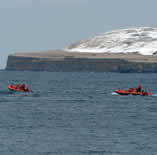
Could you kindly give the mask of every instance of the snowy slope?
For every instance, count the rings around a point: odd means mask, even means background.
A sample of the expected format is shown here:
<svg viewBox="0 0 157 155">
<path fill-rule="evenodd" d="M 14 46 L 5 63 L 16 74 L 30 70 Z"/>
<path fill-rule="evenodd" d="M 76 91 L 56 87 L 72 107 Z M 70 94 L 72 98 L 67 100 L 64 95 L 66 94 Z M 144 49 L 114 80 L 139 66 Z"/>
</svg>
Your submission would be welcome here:
<svg viewBox="0 0 157 155">
<path fill-rule="evenodd" d="M 134 28 L 118 30 L 104 33 L 86 41 L 80 41 L 80 43 L 74 44 L 64 50 L 71 52 L 82 52 L 101 53 L 106 53 L 104 52 L 113 53 L 128 53 L 137 52 L 143 55 L 150 55 L 157 54 L 157 28 L 143 27 L 139 28 Z"/>
</svg>

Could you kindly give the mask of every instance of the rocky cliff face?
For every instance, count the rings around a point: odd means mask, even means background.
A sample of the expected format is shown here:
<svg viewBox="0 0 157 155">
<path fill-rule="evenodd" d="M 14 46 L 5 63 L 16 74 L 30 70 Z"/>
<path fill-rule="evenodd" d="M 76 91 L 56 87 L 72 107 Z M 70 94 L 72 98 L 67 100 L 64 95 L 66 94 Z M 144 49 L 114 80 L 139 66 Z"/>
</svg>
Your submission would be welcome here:
<svg viewBox="0 0 157 155">
<path fill-rule="evenodd" d="M 48 58 L 35 58 L 31 57 L 13 56 L 9 56 L 8 59 L 6 70 L 18 70 L 37 71 L 41 71 L 60 72 L 122 72 L 126 73 L 139 72 L 157 72 L 157 63 L 153 62 L 147 62 L 149 63 L 143 62 L 136 62 L 118 58 L 62 58 L 58 59 Z"/>
</svg>

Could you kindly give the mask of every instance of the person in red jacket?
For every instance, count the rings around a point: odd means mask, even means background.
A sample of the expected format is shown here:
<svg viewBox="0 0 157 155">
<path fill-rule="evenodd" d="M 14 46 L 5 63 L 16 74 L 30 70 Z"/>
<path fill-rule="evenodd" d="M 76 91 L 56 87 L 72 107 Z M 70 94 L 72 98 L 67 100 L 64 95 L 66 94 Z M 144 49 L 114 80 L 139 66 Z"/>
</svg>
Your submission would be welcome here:
<svg viewBox="0 0 157 155">
<path fill-rule="evenodd" d="M 23 82 L 20 86 L 20 88 L 24 90 L 24 91 L 28 91 L 28 88 Z"/>
<path fill-rule="evenodd" d="M 141 92 L 142 90 L 142 86 L 139 84 L 136 90 L 138 91 L 136 92 Z"/>
<path fill-rule="evenodd" d="M 20 86 L 20 88 L 25 89 L 25 84 L 23 82 Z"/>
</svg>

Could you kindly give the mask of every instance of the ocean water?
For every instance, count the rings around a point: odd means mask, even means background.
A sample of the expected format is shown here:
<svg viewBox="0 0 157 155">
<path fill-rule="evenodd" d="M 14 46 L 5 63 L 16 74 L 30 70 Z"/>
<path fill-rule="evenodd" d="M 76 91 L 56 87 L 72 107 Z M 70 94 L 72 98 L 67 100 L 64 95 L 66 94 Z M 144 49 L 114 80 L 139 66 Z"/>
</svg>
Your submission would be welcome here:
<svg viewBox="0 0 157 155">
<path fill-rule="evenodd" d="M 0 154 L 5 155 L 155 155 L 157 152 L 157 87 L 156 82 L 157 78 L 157 74 L 141 74 L 107 73 L 60 73 L 38 72 L 25 72 L 1 71 L 0 76 Z M 140 83 L 147 90 L 151 92 L 152 96 L 122 96 L 116 95 L 113 91 L 118 88 L 125 89 L 132 87 L 136 87 Z M 14 84 L 21 83 L 24 82 L 34 91 L 30 93 L 14 92 L 10 92 L 7 88 L 9 84 Z"/>
</svg>

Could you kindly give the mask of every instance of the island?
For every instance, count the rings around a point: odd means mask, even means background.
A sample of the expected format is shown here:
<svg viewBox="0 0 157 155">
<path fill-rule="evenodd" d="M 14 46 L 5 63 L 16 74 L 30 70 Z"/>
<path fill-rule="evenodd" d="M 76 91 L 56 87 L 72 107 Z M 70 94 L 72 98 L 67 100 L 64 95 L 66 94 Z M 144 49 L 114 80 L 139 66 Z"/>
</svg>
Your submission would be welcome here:
<svg viewBox="0 0 157 155">
<path fill-rule="evenodd" d="M 156 36 L 157 32 L 157 28 L 138 28 L 134 29 L 119 30 L 111 32 L 107 32 L 92 39 L 73 44 L 67 48 L 63 49 L 59 49 L 51 51 L 44 51 L 37 53 L 17 53 L 9 55 L 7 63 L 6 70 L 29 71 L 38 71 L 61 72 L 114 72 L 129 73 L 140 72 L 138 73 L 147 72 L 152 72 L 157 73 L 157 40 Z"/>
</svg>

